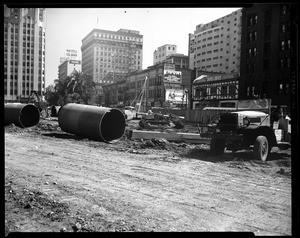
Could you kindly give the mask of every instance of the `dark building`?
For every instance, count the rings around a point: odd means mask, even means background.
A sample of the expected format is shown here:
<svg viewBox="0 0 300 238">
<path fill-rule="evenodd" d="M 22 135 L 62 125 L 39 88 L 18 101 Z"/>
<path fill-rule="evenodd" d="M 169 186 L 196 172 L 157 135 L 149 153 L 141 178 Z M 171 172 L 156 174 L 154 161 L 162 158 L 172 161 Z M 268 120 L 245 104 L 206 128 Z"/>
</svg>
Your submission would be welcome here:
<svg viewBox="0 0 300 238">
<path fill-rule="evenodd" d="M 262 98 L 272 98 L 272 105 L 280 105 L 290 110 L 290 89 L 291 83 L 290 79 L 291 73 L 291 15 L 290 13 L 292 4 L 255 4 L 251 7 L 247 8 L 243 8 L 242 17 L 241 62 L 239 92 L 239 99 Z"/>
</svg>

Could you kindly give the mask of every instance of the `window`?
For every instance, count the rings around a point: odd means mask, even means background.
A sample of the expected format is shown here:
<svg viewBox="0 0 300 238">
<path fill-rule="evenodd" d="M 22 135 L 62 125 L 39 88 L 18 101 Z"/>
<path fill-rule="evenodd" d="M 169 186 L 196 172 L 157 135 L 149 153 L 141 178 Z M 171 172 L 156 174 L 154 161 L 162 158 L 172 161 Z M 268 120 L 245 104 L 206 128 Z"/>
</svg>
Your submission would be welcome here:
<svg viewBox="0 0 300 238">
<path fill-rule="evenodd" d="M 226 96 L 227 94 L 227 86 L 226 85 L 222 85 L 221 88 L 221 96 Z"/>
<path fill-rule="evenodd" d="M 229 85 L 229 95 L 231 96 L 235 96 L 236 92 L 236 88 L 235 85 Z"/>
<path fill-rule="evenodd" d="M 287 9 L 286 5 L 283 5 L 282 8 L 282 15 L 285 15 L 287 13 Z"/>
<path fill-rule="evenodd" d="M 284 33 L 286 32 L 286 25 L 284 23 L 281 28 L 281 32 Z"/>
<path fill-rule="evenodd" d="M 285 50 L 285 41 L 281 41 L 281 50 Z"/>
<path fill-rule="evenodd" d="M 217 87 L 213 86 L 215 87 L 211 87 L 210 92 L 211 95 L 216 95 L 217 93 Z"/>
</svg>

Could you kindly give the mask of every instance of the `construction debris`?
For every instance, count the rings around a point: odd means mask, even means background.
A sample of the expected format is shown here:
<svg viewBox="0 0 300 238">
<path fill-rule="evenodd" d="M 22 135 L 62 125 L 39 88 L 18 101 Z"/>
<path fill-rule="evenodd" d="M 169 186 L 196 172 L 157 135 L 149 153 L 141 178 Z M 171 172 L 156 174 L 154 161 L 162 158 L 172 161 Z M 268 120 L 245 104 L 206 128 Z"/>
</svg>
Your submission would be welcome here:
<svg viewBox="0 0 300 238">
<path fill-rule="evenodd" d="M 150 140 L 154 138 L 158 138 L 168 140 L 166 141 L 182 142 L 186 142 L 196 144 L 209 144 L 210 140 L 210 139 L 200 137 L 199 134 L 193 133 L 179 133 L 170 130 L 165 132 L 153 131 L 132 130 L 126 133 L 129 139 L 137 140 L 136 139 L 142 140 L 140 139 L 146 140 Z"/>
</svg>

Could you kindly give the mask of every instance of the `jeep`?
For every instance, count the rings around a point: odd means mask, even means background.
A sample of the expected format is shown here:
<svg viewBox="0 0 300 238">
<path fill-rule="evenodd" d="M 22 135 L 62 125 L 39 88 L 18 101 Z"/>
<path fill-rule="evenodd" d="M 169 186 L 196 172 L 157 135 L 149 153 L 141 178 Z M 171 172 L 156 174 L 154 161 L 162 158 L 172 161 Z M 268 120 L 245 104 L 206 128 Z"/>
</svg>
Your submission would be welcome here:
<svg viewBox="0 0 300 238">
<path fill-rule="evenodd" d="M 237 106 L 233 112 L 232 110 L 221 114 L 211 120 L 210 123 L 203 127 L 200 133 L 203 138 L 211 138 L 210 145 L 210 153 L 215 156 L 223 154 L 225 148 L 234 152 L 243 149 L 248 149 L 253 146 L 253 154 L 255 159 L 259 159 L 263 161 L 267 160 L 269 154 L 272 147 L 277 146 L 277 140 L 274 131 L 270 125 L 270 113 L 266 113 L 266 111 L 270 110 L 270 104 L 268 104 L 261 110 L 262 107 L 254 103 L 254 107 L 250 102 L 248 107 L 241 108 Z"/>
</svg>

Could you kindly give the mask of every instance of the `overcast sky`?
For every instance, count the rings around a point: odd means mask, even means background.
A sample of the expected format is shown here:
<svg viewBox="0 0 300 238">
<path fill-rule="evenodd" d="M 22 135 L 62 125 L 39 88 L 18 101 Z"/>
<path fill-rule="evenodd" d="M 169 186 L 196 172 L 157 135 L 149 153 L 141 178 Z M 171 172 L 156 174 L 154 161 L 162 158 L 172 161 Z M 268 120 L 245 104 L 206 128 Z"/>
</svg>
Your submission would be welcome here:
<svg viewBox="0 0 300 238">
<path fill-rule="evenodd" d="M 159 47 L 165 44 L 172 44 L 177 45 L 177 53 L 188 54 L 188 34 L 193 33 L 199 23 L 205 24 L 227 15 L 241 8 L 46 8 L 46 15 L 47 19 L 46 26 L 46 63 L 45 67 L 46 73 L 46 87 L 54 82 L 58 77 L 58 68 L 60 57 L 64 57 L 66 49 L 78 50 L 78 59 L 81 60 L 81 49 L 82 39 L 95 28 L 105 30 L 116 31 L 121 28 L 139 31 L 143 38 L 143 70 L 149 66 L 153 65 L 153 52 Z"/>
</svg>

